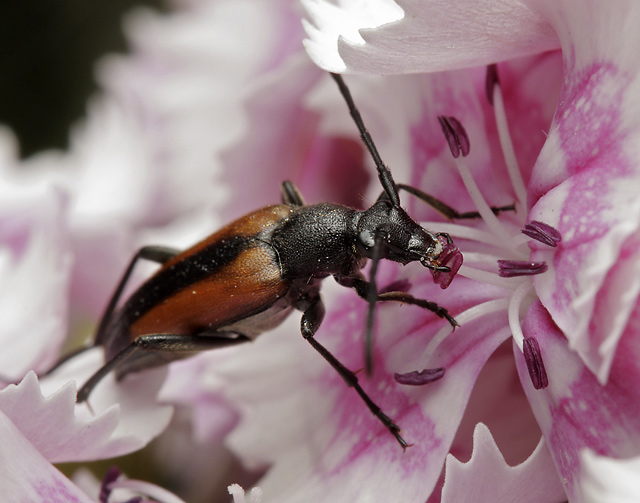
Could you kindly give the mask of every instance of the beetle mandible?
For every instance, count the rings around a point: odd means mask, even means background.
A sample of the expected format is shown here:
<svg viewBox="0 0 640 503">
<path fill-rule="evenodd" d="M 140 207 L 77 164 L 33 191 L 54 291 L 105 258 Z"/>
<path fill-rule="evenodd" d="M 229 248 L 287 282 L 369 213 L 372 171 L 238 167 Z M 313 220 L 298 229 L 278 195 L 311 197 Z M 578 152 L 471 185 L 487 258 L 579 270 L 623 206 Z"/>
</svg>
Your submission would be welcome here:
<svg viewBox="0 0 640 503">
<path fill-rule="evenodd" d="M 384 192 L 371 207 L 363 211 L 332 203 L 306 205 L 298 190 L 287 180 L 282 185 L 282 203 L 259 209 L 233 222 L 185 251 L 155 246 L 144 247 L 133 257 L 107 307 L 96 334 L 95 343 L 104 347 L 106 363 L 78 391 L 78 402 L 85 401 L 98 382 L 113 370 L 119 380 L 129 373 L 161 365 L 190 355 L 198 351 L 224 347 L 251 341 L 261 333 L 277 326 L 294 309 L 302 311 L 301 330 L 303 336 L 359 395 L 371 411 L 395 437 L 403 448 L 409 446 L 400 434 L 400 429 L 367 395 L 358 382 L 359 378 L 314 338 L 326 311 L 320 295 L 320 282 L 332 275 L 340 285 L 354 289 L 369 305 L 365 333 L 365 366 L 369 374 L 372 368 L 372 335 L 374 308 L 378 301 L 396 301 L 420 306 L 447 320 L 454 329 L 457 324 L 444 307 L 400 291 L 379 293 L 375 282 L 378 261 L 386 259 L 405 264 L 416 261 L 432 271 L 435 280 L 446 288 L 459 268 L 462 256 L 447 234 L 430 232 L 419 225 L 401 208 L 398 193 L 399 189 L 412 193 L 450 217 L 457 213 L 440 201 L 414 188 L 395 183 L 389 170 L 383 163 L 341 76 L 333 74 L 366 146 L 374 160 Z M 141 258 L 158 263 L 162 266 L 118 308 L 119 299 L 135 265 Z M 369 258 L 373 262 L 368 280 L 360 272 Z"/>
</svg>

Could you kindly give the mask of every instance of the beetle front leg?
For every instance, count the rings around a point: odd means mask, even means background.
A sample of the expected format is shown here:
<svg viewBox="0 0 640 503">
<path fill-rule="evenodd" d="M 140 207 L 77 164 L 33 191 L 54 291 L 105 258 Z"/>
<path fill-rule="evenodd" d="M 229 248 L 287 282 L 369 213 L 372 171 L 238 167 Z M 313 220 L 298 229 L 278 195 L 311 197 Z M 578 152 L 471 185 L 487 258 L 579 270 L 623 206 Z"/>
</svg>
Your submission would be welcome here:
<svg viewBox="0 0 640 503">
<path fill-rule="evenodd" d="M 402 291 L 389 291 L 377 295 L 376 302 L 398 302 L 417 306 L 429 310 L 439 317 L 447 320 L 454 330 L 459 325 L 453 317 L 449 313 L 447 309 L 434 302 L 423 299 L 416 298 L 410 294 Z M 352 276 L 335 276 L 336 281 L 342 286 L 353 288 L 359 296 L 365 300 L 368 300 L 369 284 L 360 273 Z"/>
<path fill-rule="evenodd" d="M 308 302 L 306 308 L 303 313 L 301 321 L 301 332 L 303 336 L 312 346 L 334 369 L 342 378 L 348 386 L 354 388 L 371 412 L 375 415 L 397 440 L 403 449 L 409 446 L 400 434 L 400 427 L 393 422 L 367 394 L 360 385 L 357 377 L 354 372 L 345 367 L 334 355 L 315 339 L 314 335 L 320 326 L 325 314 L 325 307 L 319 295 Z"/>
</svg>

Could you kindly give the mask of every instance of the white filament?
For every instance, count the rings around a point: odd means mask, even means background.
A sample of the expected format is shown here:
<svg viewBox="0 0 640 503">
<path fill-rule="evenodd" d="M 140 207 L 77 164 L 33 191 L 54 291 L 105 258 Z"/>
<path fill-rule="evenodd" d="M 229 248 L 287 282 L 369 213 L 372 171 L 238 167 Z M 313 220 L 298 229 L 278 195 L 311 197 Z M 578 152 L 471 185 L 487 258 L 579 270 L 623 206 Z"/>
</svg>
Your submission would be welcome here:
<svg viewBox="0 0 640 503">
<path fill-rule="evenodd" d="M 500 85 L 498 84 L 493 87 L 493 108 L 501 147 L 505 161 L 512 186 L 514 189 L 519 204 L 522 208 L 526 208 L 526 188 L 523 181 L 516 157 L 510 134 Z"/>
</svg>

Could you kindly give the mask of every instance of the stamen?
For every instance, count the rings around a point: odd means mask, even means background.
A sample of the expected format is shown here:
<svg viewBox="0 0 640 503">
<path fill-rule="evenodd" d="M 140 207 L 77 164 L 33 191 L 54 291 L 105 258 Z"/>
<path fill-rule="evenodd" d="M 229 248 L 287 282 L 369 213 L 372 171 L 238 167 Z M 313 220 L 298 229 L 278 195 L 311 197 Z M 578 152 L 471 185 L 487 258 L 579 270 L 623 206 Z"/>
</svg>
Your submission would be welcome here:
<svg viewBox="0 0 640 503">
<path fill-rule="evenodd" d="M 511 183 L 513 187 L 518 201 L 522 207 L 526 207 L 526 190 L 517 161 L 512 141 L 510 136 L 508 124 L 496 65 L 490 65 L 487 70 L 487 92 L 489 95 L 489 86 L 491 83 L 492 92 L 489 101 L 493 106 L 497 129 L 502 150 Z M 496 75 L 488 75 L 491 73 Z"/>
<path fill-rule="evenodd" d="M 427 369 L 402 374 L 394 373 L 394 379 L 400 384 L 414 386 L 421 386 L 433 382 L 442 378 L 445 373 L 445 369 L 441 367 L 442 368 Z"/>
<path fill-rule="evenodd" d="M 490 104 L 493 105 L 493 101 L 494 87 L 499 85 L 499 78 L 496 64 L 492 64 L 487 66 L 486 78 L 485 85 L 485 90 L 487 99 Z"/>
<path fill-rule="evenodd" d="M 527 366 L 528 371 L 535 389 L 539 390 L 547 387 L 549 383 L 538 341 L 533 337 L 528 337 L 524 339 L 524 356 Z"/>
<path fill-rule="evenodd" d="M 457 158 L 455 163 L 460 174 L 466 189 L 475 205 L 482 218 L 489 228 L 502 242 L 502 247 L 506 248 L 510 242 L 511 238 L 509 234 L 503 225 L 498 219 L 489 206 L 482 195 L 470 172 L 464 159 L 462 158 Z"/>
<path fill-rule="evenodd" d="M 472 307 L 461 313 L 456 315 L 456 320 L 461 326 L 469 322 L 478 317 L 495 312 L 503 311 L 507 309 L 509 305 L 509 299 L 504 298 L 488 301 Z M 449 327 L 444 327 L 439 330 L 428 344 L 420 358 L 418 367 L 427 368 L 429 360 L 441 343 L 452 333 Z"/>
<path fill-rule="evenodd" d="M 99 498 L 100 503 L 106 503 L 112 491 L 110 486 L 114 482 L 120 477 L 122 473 L 120 469 L 116 466 L 111 466 L 107 471 L 103 479 L 100 487 Z"/>
<path fill-rule="evenodd" d="M 439 116 L 438 119 L 446 139 L 449 145 L 452 154 L 454 158 L 458 158 L 462 152 L 462 157 L 466 157 L 470 151 L 470 144 L 468 136 L 463 126 L 455 117 L 449 116 Z"/>
<path fill-rule="evenodd" d="M 548 267 L 545 262 L 532 262 L 508 260 L 498 260 L 499 270 L 499 276 L 505 278 L 520 276 L 536 275 L 547 271 Z"/>
<path fill-rule="evenodd" d="M 509 325 L 514 341 L 522 352 L 524 336 L 520 323 L 520 311 L 525 299 L 533 292 L 533 285 L 531 281 L 522 281 L 519 287 L 514 292 L 509 300 L 508 307 L 508 315 Z"/>
<path fill-rule="evenodd" d="M 525 225 L 525 227 L 521 232 L 527 236 L 549 246 L 556 247 L 561 240 L 561 233 L 555 228 L 549 225 L 539 221 L 533 221 Z"/>
</svg>

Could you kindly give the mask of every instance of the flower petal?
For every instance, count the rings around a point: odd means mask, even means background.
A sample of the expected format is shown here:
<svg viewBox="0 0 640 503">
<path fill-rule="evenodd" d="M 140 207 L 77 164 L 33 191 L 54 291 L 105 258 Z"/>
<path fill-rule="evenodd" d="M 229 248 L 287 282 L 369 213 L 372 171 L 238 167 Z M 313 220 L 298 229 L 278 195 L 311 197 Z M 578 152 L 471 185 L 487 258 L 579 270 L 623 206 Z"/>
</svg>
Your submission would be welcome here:
<svg viewBox="0 0 640 503">
<path fill-rule="evenodd" d="M 584 450 L 581 456 L 585 503 L 598 503 L 602 502 L 613 503 L 633 503 L 640 500 L 640 486 L 638 482 L 640 478 L 640 457 L 618 460 L 594 454 L 592 450 Z"/>
<path fill-rule="evenodd" d="M 55 468 L 42 455 L 23 435 L 13 422 L 0 411 L 0 441 L 2 445 L 0 452 L 0 465 L 2 469 L 0 476 L 0 492 L 4 501 L 19 502 L 76 503 L 95 503 L 75 485 Z"/>
<path fill-rule="evenodd" d="M 108 407 L 99 400 L 104 391 L 97 389 L 91 403 L 97 415 L 93 415 L 84 407 L 77 409 L 78 418 L 74 412 L 76 401 L 76 388 L 68 380 L 60 377 L 65 368 L 47 377 L 42 387 L 49 396 L 44 396 L 35 374 L 30 371 L 19 385 L 11 385 L 0 392 L 0 411 L 10 418 L 23 434 L 50 462 L 65 462 L 108 458 L 132 452 L 141 448 L 164 429 L 171 418 L 172 408 L 153 403 L 153 393 L 145 393 L 151 397 L 143 396 L 146 391 L 135 385 L 129 387 L 133 393 L 127 393 L 128 398 L 117 405 L 110 402 Z M 86 361 L 86 356 L 93 357 L 101 353 L 93 351 L 93 355 L 82 355 Z M 78 365 L 78 361 L 68 363 L 65 367 Z M 58 387 L 59 382 L 68 383 Z"/>
<path fill-rule="evenodd" d="M 551 453 L 570 500 L 575 497 L 579 501 L 581 496 L 581 481 L 580 454 L 583 448 L 588 448 L 599 454 L 616 458 L 636 456 L 640 453 L 640 390 L 637 385 L 640 380 L 640 371 L 637 364 L 640 358 L 640 346 L 637 336 L 637 329 L 627 330 L 619 342 L 619 347 L 612 365 L 608 383 L 603 387 L 584 364 L 580 357 L 568 347 L 568 342 L 540 302 L 536 301 L 528 310 L 523 329 L 526 336 L 535 336 L 539 343 L 549 379 L 549 386 L 544 390 L 534 390 L 521 350 L 514 348 L 521 381 Z M 630 324 L 637 327 L 640 320 L 640 309 L 636 309 Z"/>
<path fill-rule="evenodd" d="M 319 67 L 335 72 L 351 71 L 378 74 L 430 72 L 478 66 L 526 55 L 547 51 L 558 47 L 557 38 L 544 18 L 526 7 L 520 2 L 509 0 L 467 0 L 452 2 L 444 0 L 396 0 L 380 0 L 374 5 L 354 0 L 343 0 L 336 4 L 327 0 L 302 0 L 309 19 L 305 24 L 308 37 L 304 44 L 309 54 Z"/>
<path fill-rule="evenodd" d="M 439 381 L 417 388 L 398 385 L 393 379 L 393 373 L 422 363 L 418 357 L 424 350 L 427 335 L 442 327 L 443 320 L 409 306 L 388 306 L 380 317 L 375 354 L 375 377 L 369 381 L 362 375 L 360 381 L 373 400 L 402 427 L 405 439 L 413 445 L 404 452 L 393 438 L 328 364 L 308 346 L 299 333 L 298 320 L 293 317 L 281 328 L 238 350 L 238 358 L 215 369 L 226 379 L 223 388 L 242 410 L 242 421 L 228 439 L 233 449 L 251 467 L 273 465 L 260 484 L 266 497 L 281 501 L 322 500 L 354 502 L 371 500 L 425 499 L 435 486 L 476 378 L 490 354 L 508 335 L 506 317 L 488 316 L 460 328 L 440 345 L 429 366 L 444 366 L 448 373 Z M 318 337 L 347 367 L 355 369 L 362 367 L 363 302 L 353 294 L 341 293 L 331 304 Z M 327 284 L 324 290 L 326 299 L 335 295 L 336 286 Z M 363 486 L 355 483 L 366 473 L 367 481 Z M 437 285 L 429 284 L 430 292 L 441 291 Z M 412 293 L 422 296 L 424 289 Z"/>
<path fill-rule="evenodd" d="M 68 289 L 71 263 L 71 254 L 67 236 L 66 216 L 66 204 L 63 196 L 51 183 L 31 184 L 25 180 L 17 182 L 20 171 L 0 178 L 0 328 L 0 345 L 3 349 L 0 353 L 0 377 L 9 380 L 20 380 L 31 367 L 44 372 L 55 360 L 67 334 Z M 0 166 L 0 171 L 6 170 L 6 166 Z"/>
<path fill-rule="evenodd" d="M 606 382 L 619 339 L 626 328 L 640 293 L 640 202 L 636 189 L 640 184 L 640 63 L 633 48 L 640 45 L 640 34 L 635 28 L 640 22 L 640 4 L 634 1 L 618 2 L 614 7 L 593 0 L 576 10 L 573 2 L 532 2 L 553 24 L 562 42 L 565 71 L 565 79 L 553 125 L 535 168 L 529 188 L 529 203 L 534 205 L 530 217 L 556 227 L 564 237 L 555 252 L 538 250 L 531 258 L 553 264 L 552 271 L 535 279 L 536 291 L 555 321 L 601 383 Z"/>
<path fill-rule="evenodd" d="M 506 463 L 489 430 L 484 424 L 478 423 L 474 431 L 473 454 L 468 463 L 462 463 L 451 455 L 447 455 L 445 483 L 442 494 L 442 503 L 489 503 L 499 501 L 503 503 L 536 503 L 542 501 L 563 501 L 565 495 L 544 439 L 541 439 L 535 450 L 527 460 L 516 466 L 511 467 Z"/>
</svg>

